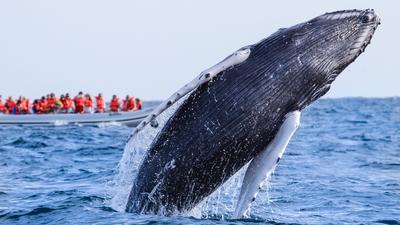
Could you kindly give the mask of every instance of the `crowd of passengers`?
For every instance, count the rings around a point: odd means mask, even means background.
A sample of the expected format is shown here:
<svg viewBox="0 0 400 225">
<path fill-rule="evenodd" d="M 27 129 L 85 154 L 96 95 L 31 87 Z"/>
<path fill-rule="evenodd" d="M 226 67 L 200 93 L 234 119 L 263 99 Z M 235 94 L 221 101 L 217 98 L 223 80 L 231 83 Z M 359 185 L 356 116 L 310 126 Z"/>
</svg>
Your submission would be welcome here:
<svg viewBox="0 0 400 225">
<path fill-rule="evenodd" d="M 117 112 L 121 111 L 126 112 L 142 109 L 142 103 L 140 99 L 128 95 L 122 101 L 114 94 L 107 108 L 102 94 L 98 94 L 93 101 L 90 94 L 83 95 L 83 92 L 79 92 L 79 94 L 72 99 L 69 94 L 61 95 L 60 97 L 56 97 L 54 93 L 49 94 L 39 99 L 35 99 L 32 104 L 31 104 L 29 99 L 22 96 L 15 100 L 11 97 L 3 102 L 1 94 L 0 97 L 0 114 L 13 114 L 17 115 L 22 114 L 38 114 L 61 113 L 92 113 L 113 112 Z"/>
</svg>

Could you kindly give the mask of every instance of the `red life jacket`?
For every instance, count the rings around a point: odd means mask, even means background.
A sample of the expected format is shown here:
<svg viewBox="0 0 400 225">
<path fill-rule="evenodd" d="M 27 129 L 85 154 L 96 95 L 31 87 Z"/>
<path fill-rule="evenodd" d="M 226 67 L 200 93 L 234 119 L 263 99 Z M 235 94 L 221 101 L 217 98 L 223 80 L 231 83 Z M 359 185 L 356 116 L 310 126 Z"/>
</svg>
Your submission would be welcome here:
<svg viewBox="0 0 400 225">
<path fill-rule="evenodd" d="M 141 110 L 142 108 L 142 101 L 138 100 L 140 101 L 135 102 L 136 104 L 136 108 L 137 110 Z"/>
<path fill-rule="evenodd" d="M 128 111 L 132 111 L 132 110 L 136 109 L 136 106 L 134 97 L 132 97 L 128 99 L 127 104 L 127 109 Z"/>
<path fill-rule="evenodd" d="M 83 97 L 75 97 L 75 112 L 78 113 L 82 113 L 84 109 L 84 101 Z"/>
<path fill-rule="evenodd" d="M 18 115 L 22 112 L 21 111 L 20 109 L 21 105 L 15 105 L 14 109 L 15 107 L 15 111 L 14 111 L 16 115 Z"/>
<path fill-rule="evenodd" d="M 56 102 L 56 98 L 48 98 L 47 101 L 46 106 L 48 111 L 50 110 L 54 110 L 55 108 Z"/>
<path fill-rule="evenodd" d="M 39 102 L 40 108 L 40 112 L 42 113 L 46 113 L 47 111 L 47 101 L 46 99 L 42 100 L 42 98 Z"/>
<path fill-rule="evenodd" d="M 74 103 L 72 99 L 73 98 L 68 97 L 66 98 L 64 99 L 66 99 L 67 107 L 68 109 L 73 108 L 74 108 Z"/>
<path fill-rule="evenodd" d="M 41 108 L 41 103 L 39 102 L 37 103 L 33 103 L 33 108 L 35 113 L 37 114 L 41 114 L 42 113 Z"/>
<path fill-rule="evenodd" d="M 111 111 L 118 111 L 118 110 L 120 106 L 119 99 L 117 98 L 113 99 L 112 99 L 110 103 L 110 107 Z"/>
<path fill-rule="evenodd" d="M 84 103 L 85 107 L 92 107 L 93 106 L 93 102 L 91 98 L 85 98 Z"/>
<path fill-rule="evenodd" d="M 66 98 L 62 98 L 64 99 L 61 99 L 62 107 L 61 109 L 63 110 L 67 110 L 68 108 L 68 104 L 69 104 L 67 99 Z"/>
<path fill-rule="evenodd" d="M 105 108 L 104 99 L 101 97 L 96 97 L 96 110 L 99 111 L 103 111 Z"/>
<path fill-rule="evenodd" d="M 24 114 L 25 113 L 29 112 L 29 100 L 25 99 L 27 100 L 23 100 L 21 103 L 21 110 Z"/>
<path fill-rule="evenodd" d="M 11 100 L 7 100 L 6 103 L 6 107 L 8 111 L 10 114 L 13 113 L 14 108 L 16 104 L 15 101 Z"/>
<path fill-rule="evenodd" d="M 84 101 L 83 97 L 75 97 L 75 103 L 76 107 L 83 107 L 84 105 Z"/>
<path fill-rule="evenodd" d="M 127 101 L 128 100 L 124 99 L 122 105 L 122 111 L 126 112 L 127 110 L 128 112 L 127 105 Z"/>
<path fill-rule="evenodd" d="M 0 100 L 0 112 L 5 112 L 6 111 L 6 107 L 5 106 L 1 99 Z"/>
</svg>

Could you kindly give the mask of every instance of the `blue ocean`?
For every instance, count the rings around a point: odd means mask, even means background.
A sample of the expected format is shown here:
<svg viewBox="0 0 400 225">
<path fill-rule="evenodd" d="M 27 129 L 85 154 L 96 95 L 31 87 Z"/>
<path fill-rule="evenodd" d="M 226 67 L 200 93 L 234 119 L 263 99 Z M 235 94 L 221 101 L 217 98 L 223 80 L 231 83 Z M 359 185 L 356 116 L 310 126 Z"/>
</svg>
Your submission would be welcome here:
<svg viewBox="0 0 400 225">
<path fill-rule="evenodd" d="M 240 172 L 195 210 L 187 214 L 169 217 L 123 213 L 122 209 L 124 204 L 123 193 L 129 192 L 127 185 L 133 181 L 133 176 L 120 176 L 124 168 L 121 164 L 127 139 L 131 132 L 131 128 L 116 125 L 93 127 L 65 126 L 45 127 L 0 127 L 0 224 L 250 224 L 400 224 L 400 98 L 370 99 L 364 98 L 321 99 L 303 112 L 300 126 L 268 184 L 262 189 L 251 209 L 250 218 L 235 220 L 231 219 L 237 197 L 241 176 Z M 131 156 L 137 165 L 143 152 L 139 152 Z"/>
</svg>

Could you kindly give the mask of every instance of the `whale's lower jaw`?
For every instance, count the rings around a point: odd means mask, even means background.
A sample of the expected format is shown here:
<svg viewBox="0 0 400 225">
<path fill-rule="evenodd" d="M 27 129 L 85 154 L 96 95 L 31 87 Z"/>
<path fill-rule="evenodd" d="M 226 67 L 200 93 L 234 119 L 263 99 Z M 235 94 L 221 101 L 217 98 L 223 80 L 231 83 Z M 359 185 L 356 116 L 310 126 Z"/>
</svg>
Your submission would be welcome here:
<svg viewBox="0 0 400 225">
<path fill-rule="evenodd" d="M 261 154 L 273 141 L 289 113 L 301 110 L 326 93 L 339 73 L 358 57 L 368 44 L 379 22 L 378 17 L 370 10 L 354 10 L 329 13 L 293 27 L 281 30 L 258 43 L 244 48 L 233 54 L 220 63 L 203 73 L 179 93 L 188 93 L 187 98 L 168 121 L 151 145 L 140 167 L 129 197 L 126 211 L 131 212 L 169 215 L 190 210 L 219 187 L 247 163 Z M 142 124 L 139 128 L 151 124 L 156 124 L 157 115 L 179 99 L 183 95 L 175 94 Z"/>
</svg>

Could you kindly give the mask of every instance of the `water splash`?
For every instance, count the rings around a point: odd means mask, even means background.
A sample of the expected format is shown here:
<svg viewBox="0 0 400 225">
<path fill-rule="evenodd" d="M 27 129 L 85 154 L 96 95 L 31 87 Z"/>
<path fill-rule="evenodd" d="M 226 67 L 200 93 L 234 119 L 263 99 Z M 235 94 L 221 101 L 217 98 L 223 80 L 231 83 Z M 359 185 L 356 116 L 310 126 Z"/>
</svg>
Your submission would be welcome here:
<svg viewBox="0 0 400 225">
<path fill-rule="evenodd" d="M 189 95 L 188 94 L 162 113 L 155 119 L 158 126 L 150 126 L 148 125 L 129 139 L 124 149 L 123 155 L 117 167 L 117 174 L 115 178 L 107 184 L 108 194 L 111 198 L 108 203 L 113 209 L 121 212 L 125 211 L 125 209 L 132 186 L 140 165 L 148 149 L 156 137 L 169 119 L 176 111 L 182 103 L 186 100 Z"/>
</svg>

